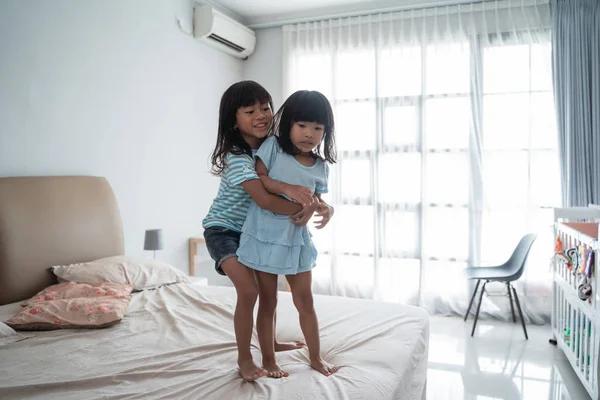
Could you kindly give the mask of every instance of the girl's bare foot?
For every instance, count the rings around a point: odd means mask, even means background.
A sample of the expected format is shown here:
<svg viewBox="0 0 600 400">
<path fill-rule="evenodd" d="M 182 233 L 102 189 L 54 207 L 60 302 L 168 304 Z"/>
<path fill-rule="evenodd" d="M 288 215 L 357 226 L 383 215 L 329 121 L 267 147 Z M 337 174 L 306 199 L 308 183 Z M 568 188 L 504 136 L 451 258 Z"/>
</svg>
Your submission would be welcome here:
<svg viewBox="0 0 600 400">
<path fill-rule="evenodd" d="M 267 377 L 276 378 L 280 378 L 289 376 L 289 373 L 287 371 L 283 371 L 278 365 L 275 360 L 263 360 L 263 367 L 268 373 Z"/>
<path fill-rule="evenodd" d="M 329 376 L 333 374 L 338 371 L 339 368 L 328 363 L 324 361 L 319 357 L 318 359 L 314 360 L 311 361 L 311 367 L 316 370 L 320 372 L 325 376 Z"/>
<path fill-rule="evenodd" d="M 245 361 L 238 361 L 239 368 L 240 370 L 240 374 L 244 380 L 248 382 L 252 382 L 267 375 L 268 373 L 266 370 L 259 367 L 251 360 Z"/>
<path fill-rule="evenodd" d="M 286 342 L 282 343 L 276 342 L 274 344 L 274 348 L 275 352 L 279 352 L 292 350 L 301 349 L 305 347 L 306 347 L 306 343 L 303 341 L 296 341 L 292 342 Z"/>
</svg>

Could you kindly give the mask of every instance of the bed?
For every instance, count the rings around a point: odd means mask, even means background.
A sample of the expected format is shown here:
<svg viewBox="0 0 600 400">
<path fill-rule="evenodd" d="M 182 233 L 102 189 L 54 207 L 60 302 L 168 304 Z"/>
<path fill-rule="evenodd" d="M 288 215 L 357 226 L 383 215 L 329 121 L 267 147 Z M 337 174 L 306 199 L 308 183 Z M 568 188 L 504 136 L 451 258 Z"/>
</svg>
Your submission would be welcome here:
<svg viewBox="0 0 600 400">
<path fill-rule="evenodd" d="M 254 383 L 245 383 L 239 376 L 236 366 L 236 345 L 232 326 L 235 297 L 233 288 L 180 283 L 134 293 L 125 319 L 111 328 L 92 330 L 62 330 L 35 332 L 32 338 L 0 347 L 0 399 L 84 399 L 91 398 L 114 399 L 371 399 L 425 399 L 429 335 L 429 316 L 420 308 L 373 301 L 323 296 L 316 296 L 315 303 L 321 326 L 322 351 L 326 360 L 341 366 L 339 373 L 327 378 L 309 368 L 306 349 L 278 353 L 279 364 L 290 372 L 290 376 L 282 379 L 264 378 Z M 20 302 L 57 281 L 47 268 L 53 265 L 83 262 L 124 253 L 122 226 L 117 203 L 108 182 L 100 177 L 28 177 L 24 178 L 0 178 L 0 321 L 6 321 L 18 310 Z M 288 292 L 280 292 L 276 335 L 283 341 L 301 338 L 298 317 Z M 260 363 L 258 340 L 254 333 L 251 347 L 255 358 Z"/>
</svg>

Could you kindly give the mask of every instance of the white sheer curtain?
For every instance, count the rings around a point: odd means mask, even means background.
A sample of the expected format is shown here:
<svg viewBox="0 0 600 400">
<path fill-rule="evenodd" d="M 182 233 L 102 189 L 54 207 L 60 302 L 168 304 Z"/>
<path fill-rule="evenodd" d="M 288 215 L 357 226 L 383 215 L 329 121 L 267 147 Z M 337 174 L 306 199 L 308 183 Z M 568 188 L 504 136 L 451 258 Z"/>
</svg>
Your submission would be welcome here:
<svg viewBox="0 0 600 400">
<path fill-rule="evenodd" d="M 329 227 L 314 236 L 320 252 L 319 265 L 314 271 L 314 291 L 320 293 L 419 304 L 437 313 L 464 313 L 472 288 L 462 276 L 465 266 L 505 262 L 521 236 L 531 230 L 542 234 L 531 257 L 526 275 L 517 286 L 527 315 L 537 323 L 549 318 L 550 287 L 548 277 L 552 216 L 551 208 L 560 204 L 560 184 L 551 81 L 550 44 L 550 14 L 548 2 L 515 1 L 486 2 L 313 22 L 284 26 L 284 95 L 299 89 L 321 90 L 335 107 L 337 144 L 341 160 L 332 169 L 329 199 L 336 207 L 336 215 Z M 508 300 L 495 296 L 492 285 L 481 312 L 505 318 L 510 310 Z M 496 286 L 497 294 L 502 294 L 502 286 Z"/>
</svg>

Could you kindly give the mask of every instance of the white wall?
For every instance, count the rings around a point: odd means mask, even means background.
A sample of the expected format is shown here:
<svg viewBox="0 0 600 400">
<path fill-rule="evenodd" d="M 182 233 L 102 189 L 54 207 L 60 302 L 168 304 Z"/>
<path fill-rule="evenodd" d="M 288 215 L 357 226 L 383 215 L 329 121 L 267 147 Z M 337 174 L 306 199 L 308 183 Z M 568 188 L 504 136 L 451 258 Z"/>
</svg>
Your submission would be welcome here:
<svg viewBox="0 0 600 400">
<path fill-rule="evenodd" d="M 187 237 L 202 235 L 201 221 L 216 193 L 218 180 L 208 175 L 208 157 L 215 143 L 219 98 L 229 85 L 242 78 L 242 62 L 196 41 L 178 30 L 175 15 L 182 16 L 188 28 L 191 24 L 191 0 L 55 0 L 51 1 L 1 0 L 0 5 L 0 159 L 0 176 L 53 175 L 91 175 L 106 176 L 115 191 L 123 219 L 127 254 L 143 254 L 143 239 L 145 228 L 164 228 L 167 248 L 156 256 L 187 272 Z"/>
<path fill-rule="evenodd" d="M 253 80 L 264 86 L 269 92 L 273 98 L 275 109 L 279 108 L 285 99 L 283 97 L 283 48 L 282 46 L 283 34 L 281 27 L 273 27 L 275 28 L 260 29 L 256 31 L 257 42 L 255 51 L 244 64 L 243 69 L 243 78 L 249 80 Z"/>
</svg>

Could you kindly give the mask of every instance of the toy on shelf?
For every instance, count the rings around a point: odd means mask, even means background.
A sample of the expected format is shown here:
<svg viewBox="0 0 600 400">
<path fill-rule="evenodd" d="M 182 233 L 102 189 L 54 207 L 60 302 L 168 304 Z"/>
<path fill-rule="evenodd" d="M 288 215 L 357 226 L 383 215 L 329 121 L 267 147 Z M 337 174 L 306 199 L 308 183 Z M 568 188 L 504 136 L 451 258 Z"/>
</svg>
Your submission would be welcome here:
<svg viewBox="0 0 600 400">
<path fill-rule="evenodd" d="M 568 270 L 578 277 L 577 284 L 577 293 L 580 300 L 587 301 L 592 295 L 592 287 L 591 280 L 593 272 L 594 260 L 594 252 L 581 245 L 575 247 L 569 248 L 565 250 L 560 237 L 557 236 L 554 250 L 554 254 L 557 259 L 566 263 Z"/>
<path fill-rule="evenodd" d="M 560 237 L 557 237 L 555 246 L 554 250 L 554 254 L 556 258 L 563 261 L 567 263 L 568 269 L 570 270 L 572 269 L 572 265 L 571 260 L 567 255 L 567 254 L 564 250 L 564 248 L 561 240 Z"/>
</svg>

